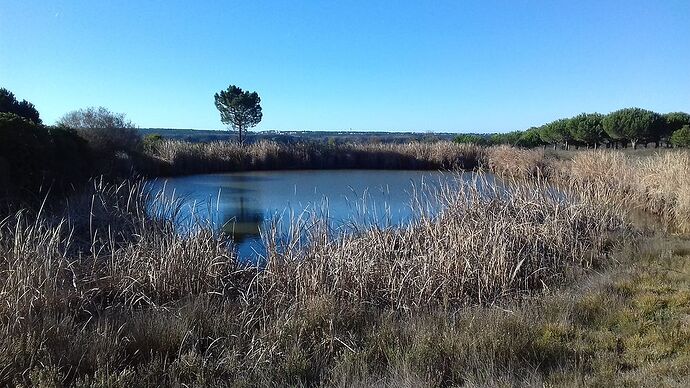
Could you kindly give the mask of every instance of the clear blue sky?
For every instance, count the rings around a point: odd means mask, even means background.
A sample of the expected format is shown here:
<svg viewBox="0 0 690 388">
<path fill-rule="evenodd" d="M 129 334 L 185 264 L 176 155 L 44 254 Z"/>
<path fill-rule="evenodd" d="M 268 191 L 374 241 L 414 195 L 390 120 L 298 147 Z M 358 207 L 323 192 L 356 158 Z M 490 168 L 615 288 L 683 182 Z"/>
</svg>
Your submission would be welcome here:
<svg viewBox="0 0 690 388">
<path fill-rule="evenodd" d="M 520 129 L 583 112 L 598 111 L 604 113 L 623 107 L 638 106 L 659 111 L 690 111 L 690 0 L 670 1 L 372 1 L 68 1 L 0 0 L 0 85 L 33 102 L 49 124 L 68 111 L 97 104 L 124 113 L 140 127 L 223 128 L 213 102 L 213 93 L 232 84 L 260 93 L 265 117 L 257 129 L 304 130 L 345 129 L 491 132 Z"/>
</svg>

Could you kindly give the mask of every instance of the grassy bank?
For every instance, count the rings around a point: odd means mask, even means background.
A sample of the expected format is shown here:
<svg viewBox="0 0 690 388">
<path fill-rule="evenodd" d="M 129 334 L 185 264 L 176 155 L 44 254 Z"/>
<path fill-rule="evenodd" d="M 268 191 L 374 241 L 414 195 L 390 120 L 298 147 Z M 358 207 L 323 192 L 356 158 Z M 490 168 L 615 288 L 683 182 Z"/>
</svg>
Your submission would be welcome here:
<svg viewBox="0 0 690 388">
<path fill-rule="evenodd" d="M 581 152 L 569 160 L 553 158 L 541 152 L 496 148 L 484 152 L 485 165 L 504 177 L 508 188 L 481 181 L 419 200 L 420 221 L 401 229 L 368 229 L 349 236 L 332 236 L 317 219 L 295 221 L 291 234 L 278 238 L 278 230 L 267 231 L 268 252 L 265 270 L 242 267 L 229 248 L 232 244 L 202 225 L 191 236 L 175 234 L 171 222 L 146 216 L 147 193 L 135 183 L 95 184 L 89 195 L 73 199 L 72 211 L 62 216 L 17 214 L 0 221 L 0 384 L 107 386 L 280 386 L 284 385 L 365 386 L 471 386 L 681 384 L 688 381 L 690 290 L 688 239 L 669 233 L 686 229 L 683 217 L 688 201 L 686 183 L 674 178 L 688 169 L 688 154 L 654 155 L 640 159 L 613 152 Z M 637 211 L 655 215 L 668 232 L 651 234 L 632 217 Z M 438 217 L 423 213 L 425 199 L 442 203 L 444 210 Z"/>
</svg>

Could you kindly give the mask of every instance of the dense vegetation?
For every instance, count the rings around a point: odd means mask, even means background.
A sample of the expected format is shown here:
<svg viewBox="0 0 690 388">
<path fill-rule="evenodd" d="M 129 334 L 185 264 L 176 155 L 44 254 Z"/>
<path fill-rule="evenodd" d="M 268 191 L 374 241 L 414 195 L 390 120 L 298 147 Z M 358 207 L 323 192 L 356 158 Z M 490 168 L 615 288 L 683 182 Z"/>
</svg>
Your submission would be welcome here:
<svg viewBox="0 0 690 388">
<path fill-rule="evenodd" d="M 584 114 L 543 127 L 486 138 L 466 136 L 467 143 L 345 144 L 256 142 L 245 146 L 230 142 L 194 143 L 167 140 L 154 135 L 140 139 L 125 116 L 97 107 L 68 113 L 55 128 L 43 125 L 26 103 L 10 102 L 0 116 L 0 185 L 15 205 L 3 209 L 0 230 L 0 385 L 31 386 L 431 386 L 537 386 L 686 385 L 690 382 L 690 239 L 690 152 L 684 150 L 626 153 L 610 149 L 557 153 L 534 147 L 546 141 L 560 145 L 667 141 L 680 148 L 689 145 L 687 115 L 675 113 L 662 116 L 635 108 L 606 115 Z M 419 193 L 412 203 L 418 214 L 416 221 L 401 228 L 370 227 L 353 234 L 335 234 L 320 217 L 296 217 L 285 230 L 276 225 L 263 232 L 267 250 L 259 268 L 239 261 L 230 238 L 201 222 L 192 233 L 178 234 L 170 218 L 179 208 L 178 202 L 165 202 L 132 177 L 134 173 L 165 174 L 284 168 L 479 168 L 493 172 L 502 179 L 488 180 L 478 173 L 476 181 Z M 40 204 L 47 187 L 60 192 L 60 205 L 49 208 L 16 205 L 29 194 Z M 431 203 L 442 205 L 439 215 L 426 212 Z"/>
<path fill-rule="evenodd" d="M 454 140 L 459 143 L 472 143 L 482 145 L 496 145 L 505 144 L 519 147 L 532 148 L 539 146 L 552 145 L 555 150 L 558 146 L 569 150 L 571 146 L 593 148 L 600 146 L 611 147 L 625 147 L 629 144 L 635 149 L 640 144 L 646 145 L 653 142 L 657 148 L 662 143 L 679 147 L 684 147 L 682 140 L 673 142 L 672 137 L 686 125 L 690 125 L 690 114 L 682 112 L 673 112 L 662 115 L 648 110 L 637 108 L 626 108 L 604 115 L 597 113 L 583 113 L 574 117 L 558 119 L 538 127 L 533 127 L 523 131 L 518 131 L 488 135 L 459 135 Z M 675 138 L 679 138 L 684 135 L 680 132 Z"/>
<path fill-rule="evenodd" d="M 31 121 L 36 124 L 42 124 L 39 113 L 33 104 L 26 100 L 19 101 L 12 92 L 4 88 L 0 88 L 0 113 L 11 113 Z"/>
<path fill-rule="evenodd" d="M 657 216 L 669 230 L 690 231 L 690 183 L 684 178 L 690 169 L 690 154 L 685 152 L 639 157 L 614 151 L 579 153 L 571 160 L 547 159 L 542 152 L 502 148 L 495 150 L 494 164 L 506 159 L 522 165 L 500 171 L 508 187 L 481 180 L 423 198 L 442 202 L 446 210 L 436 217 L 421 213 L 419 221 L 401 229 L 371 229 L 355 235 L 332 236 L 317 218 L 295 220 L 285 240 L 276 229 L 267 231 L 268 255 L 263 269 L 242 266 L 230 248 L 232 243 L 200 224 L 197 233 L 179 235 L 169 221 L 151 218 L 145 210 L 151 199 L 141 185 L 129 183 L 116 186 L 97 183 L 88 194 L 75 199 L 65 218 L 12 216 L 0 222 L 1 325 L 4 335 L 0 341 L 1 382 L 5 384 L 108 386 L 194 385 L 231 386 L 320 385 L 340 386 L 397 385 L 425 386 L 480 385 L 601 385 L 661 382 L 680 385 L 687 382 L 690 332 L 682 319 L 690 312 L 687 271 L 690 243 L 679 238 L 647 237 L 643 228 L 631 223 L 630 205 Z M 535 169 L 550 182 L 514 180 Z M 577 286 L 584 275 L 591 287 Z M 177 205 L 154 202 L 172 210 Z"/>
<path fill-rule="evenodd" d="M 5 197 L 27 196 L 38 197 L 50 187 L 60 191 L 68 189 L 71 185 L 81 182 L 90 177 L 89 173 L 91 169 L 91 154 L 83 139 L 77 135 L 70 129 L 58 127 L 46 127 L 28 119 L 12 113 L 0 113 L 0 198 Z"/>
</svg>

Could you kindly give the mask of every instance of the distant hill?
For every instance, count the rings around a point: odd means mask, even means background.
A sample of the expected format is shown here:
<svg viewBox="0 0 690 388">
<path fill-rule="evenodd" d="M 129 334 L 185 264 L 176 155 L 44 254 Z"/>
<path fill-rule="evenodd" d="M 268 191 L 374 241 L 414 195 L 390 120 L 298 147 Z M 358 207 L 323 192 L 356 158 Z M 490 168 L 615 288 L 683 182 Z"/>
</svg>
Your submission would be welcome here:
<svg viewBox="0 0 690 388">
<path fill-rule="evenodd" d="M 362 132 L 340 131 L 258 131 L 254 132 L 250 131 L 247 137 L 247 142 L 253 142 L 261 140 L 272 140 L 283 143 L 292 143 L 302 141 L 331 142 L 339 143 L 354 142 L 403 143 L 413 141 L 451 140 L 458 134 L 450 133 L 418 133 L 396 132 Z M 195 142 L 226 141 L 236 139 L 236 133 L 225 130 L 172 129 L 160 128 L 142 128 L 139 130 L 142 135 L 159 134 L 162 138 Z"/>
</svg>

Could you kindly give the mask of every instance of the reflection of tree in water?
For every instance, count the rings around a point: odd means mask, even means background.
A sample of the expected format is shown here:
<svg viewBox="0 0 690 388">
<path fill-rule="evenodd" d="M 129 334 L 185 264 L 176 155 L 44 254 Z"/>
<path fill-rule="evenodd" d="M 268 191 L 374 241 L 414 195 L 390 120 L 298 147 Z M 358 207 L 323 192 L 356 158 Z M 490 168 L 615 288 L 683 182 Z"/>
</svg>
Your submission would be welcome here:
<svg viewBox="0 0 690 388">
<path fill-rule="evenodd" d="M 263 213 L 258 211 L 257 207 L 247 206 L 247 201 L 244 195 L 240 195 L 236 202 L 237 206 L 234 208 L 234 212 L 223 214 L 222 217 L 223 223 L 221 228 L 222 232 L 232 237 L 234 241 L 238 244 L 248 239 L 257 238 L 260 236 L 260 227 L 263 222 Z"/>
</svg>

